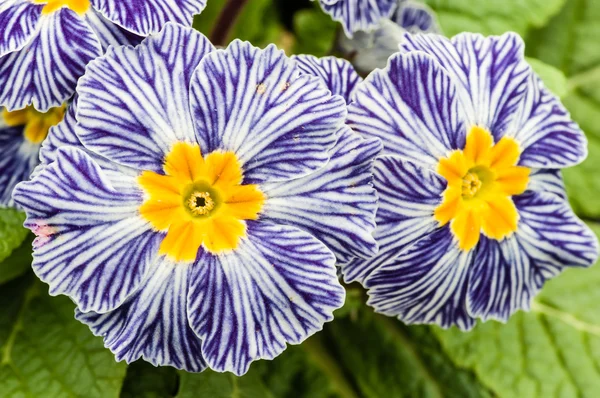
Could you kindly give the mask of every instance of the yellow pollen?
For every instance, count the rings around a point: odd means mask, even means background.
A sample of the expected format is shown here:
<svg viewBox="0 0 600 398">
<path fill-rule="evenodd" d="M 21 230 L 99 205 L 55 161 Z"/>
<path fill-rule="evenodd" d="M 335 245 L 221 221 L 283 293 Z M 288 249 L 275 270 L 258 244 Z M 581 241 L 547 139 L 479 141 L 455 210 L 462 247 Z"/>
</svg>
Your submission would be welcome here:
<svg viewBox="0 0 600 398">
<path fill-rule="evenodd" d="M 440 159 L 437 170 L 447 181 L 447 187 L 442 196 L 442 203 L 435 209 L 434 216 L 440 226 L 450 223 L 450 230 L 458 241 L 459 248 L 466 251 L 471 250 L 478 242 L 482 233 L 491 239 L 502 240 L 518 230 L 518 214 L 511 196 L 523 193 L 528 185 L 530 171 L 527 167 L 517 166 L 520 154 L 519 144 L 511 137 L 504 137 L 494 144 L 492 135 L 482 127 L 474 126 L 469 131 L 464 149 L 454 151 L 447 157 Z"/>
<path fill-rule="evenodd" d="M 90 0 L 33 0 L 33 4 L 43 4 L 45 5 L 42 10 L 42 14 L 50 14 L 59 10 L 64 7 L 68 8 L 77 13 L 81 15 L 88 11 L 90 7 Z"/>
<path fill-rule="evenodd" d="M 13 127 L 23 126 L 23 133 L 25 138 L 30 142 L 36 144 L 40 144 L 46 137 L 50 128 L 63 120 L 65 111 L 65 106 L 51 108 L 48 112 L 44 113 L 35 110 L 32 105 L 21 110 L 8 112 L 5 108 L 2 112 L 2 117 L 7 125 Z"/>
<path fill-rule="evenodd" d="M 165 175 L 149 171 L 143 173 L 137 180 L 146 194 L 146 199 L 139 209 L 140 215 L 148 221 L 156 230 L 167 232 L 160 246 L 159 252 L 170 257 L 176 261 L 194 261 L 201 249 L 216 254 L 237 248 L 242 238 L 246 236 L 246 220 L 257 219 L 265 200 L 265 196 L 256 185 L 250 184 L 243 185 L 243 172 L 235 153 L 215 151 L 203 157 L 197 144 L 178 142 L 165 157 L 163 170 Z"/>
</svg>

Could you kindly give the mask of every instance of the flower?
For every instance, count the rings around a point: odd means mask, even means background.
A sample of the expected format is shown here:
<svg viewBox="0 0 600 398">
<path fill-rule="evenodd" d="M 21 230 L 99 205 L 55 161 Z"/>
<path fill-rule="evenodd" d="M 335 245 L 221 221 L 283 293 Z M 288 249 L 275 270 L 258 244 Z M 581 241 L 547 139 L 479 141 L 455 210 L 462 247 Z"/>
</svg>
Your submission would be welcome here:
<svg viewBox="0 0 600 398">
<path fill-rule="evenodd" d="M 333 20 L 341 22 L 346 35 L 351 38 L 356 31 L 369 31 L 375 29 L 382 19 L 390 17 L 397 6 L 398 0 L 319 0 L 322 9 L 331 16 Z"/>
<path fill-rule="evenodd" d="M 37 110 L 45 112 L 51 108 L 59 106 L 74 94 L 77 80 L 84 72 L 86 64 L 103 53 L 111 45 L 138 44 L 142 37 L 158 31 L 168 20 L 190 25 L 194 14 L 199 13 L 205 6 L 205 0 L 144 0 L 135 2 L 111 0 L 5 0 L 0 3 L 0 24 L 3 28 L 0 34 L 0 105 L 12 111 L 31 105 Z"/>
<path fill-rule="evenodd" d="M 78 304 L 77 318 L 89 326 L 121 360 L 132 361 L 142 357 L 156 365 L 168 365 L 197 372 L 207 367 L 244 374 L 253 360 L 276 357 L 289 344 L 298 344 L 332 319 L 332 311 L 341 306 L 346 295 L 336 276 L 335 258 L 370 257 L 378 250 L 373 237 L 376 197 L 372 182 L 372 161 L 382 147 L 378 139 L 363 139 L 345 126 L 346 104 L 341 96 L 333 95 L 318 78 L 302 73 L 297 65 L 272 45 L 263 50 L 236 40 L 223 50 L 215 50 L 205 37 L 194 30 L 168 23 L 160 34 L 150 36 L 135 48 L 113 48 L 89 64 L 77 87 L 76 112 L 53 130 L 42 150 L 43 167 L 31 181 L 19 184 L 13 197 L 27 212 L 26 226 L 35 232 L 33 269 L 50 287 L 51 294 L 67 294 Z"/>
<path fill-rule="evenodd" d="M 0 160 L 0 207 L 15 207 L 12 197 L 12 192 L 17 183 L 27 180 L 39 162 L 39 150 L 42 142 L 46 137 L 50 128 L 62 121 L 65 110 L 65 105 L 51 109 L 45 113 L 38 112 L 32 107 L 28 107 L 22 110 L 10 112 L 0 107 L 0 151 L 1 155 Z"/>
<path fill-rule="evenodd" d="M 558 99 L 550 93 L 524 60 L 522 40 L 516 34 L 508 33 L 498 37 L 465 33 L 449 39 L 436 35 L 405 35 L 401 53 L 391 57 L 385 70 L 377 70 L 356 88 L 349 107 L 348 124 L 365 137 L 380 137 L 385 148 L 375 167 L 375 183 L 379 198 L 375 236 L 380 247 L 379 254 L 368 260 L 352 260 L 342 266 L 346 281 L 361 281 L 369 290 L 369 302 L 378 312 L 397 317 L 407 323 L 432 323 L 446 327 L 457 325 L 462 329 L 472 328 L 476 318 L 505 321 L 518 309 L 530 309 L 530 302 L 546 281 L 568 266 L 589 266 L 599 257 L 596 236 L 573 213 L 567 201 L 559 169 L 580 163 L 587 155 L 585 137 Z"/>
</svg>

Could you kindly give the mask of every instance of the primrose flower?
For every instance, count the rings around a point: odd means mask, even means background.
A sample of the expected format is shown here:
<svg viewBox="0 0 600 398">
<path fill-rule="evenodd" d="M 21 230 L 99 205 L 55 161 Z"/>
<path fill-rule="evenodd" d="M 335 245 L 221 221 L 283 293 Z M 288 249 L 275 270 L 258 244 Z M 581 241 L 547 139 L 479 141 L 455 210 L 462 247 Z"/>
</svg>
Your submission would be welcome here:
<svg viewBox="0 0 600 398">
<path fill-rule="evenodd" d="M 346 281 L 358 280 L 368 288 L 369 302 L 378 312 L 397 317 L 407 323 L 433 323 L 446 327 L 457 325 L 462 329 L 472 328 L 476 318 L 505 321 L 518 309 L 529 309 L 531 301 L 547 279 L 554 277 L 566 266 L 587 266 L 594 263 L 598 255 L 598 245 L 594 234 L 574 215 L 567 202 L 559 169 L 581 162 L 587 154 L 585 137 L 558 99 L 547 90 L 525 61 L 520 36 L 510 33 L 496 38 L 467 33 L 449 39 L 436 35 L 405 35 L 401 53 L 391 58 L 385 70 L 377 70 L 356 88 L 349 107 L 348 124 L 365 137 L 380 137 L 384 144 L 384 152 L 375 165 L 375 184 L 379 198 L 375 236 L 380 246 L 379 254 L 368 260 L 353 260 L 342 266 Z"/>
<path fill-rule="evenodd" d="M 297 64 L 271 45 L 263 51 L 236 40 L 226 50 L 215 50 L 205 37 L 194 30 L 168 23 L 160 34 L 150 36 L 137 47 L 112 48 L 90 64 L 78 84 L 76 106 L 52 132 L 42 150 L 44 165 L 31 181 L 19 184 L 13 197 L 27 212 L 26 226 L 35 232 L 33 269 L 50 287 L 51 294 L 67 294 L 78 304 L 77 318 L 89 326 L 121 360 L 132 361 L 142 357 L 156 365 L 167 365 L 198 372 L 206 367 L 243 374 L 254 359 L 276 357 L 289 344 L 298 344 L 318 330 L 343 303 L 345 293 L 336 276 L 335 259 L 368 258 L 378 250 L 372 235 L 377 201 L 370 168 L 382 145 L 377 139 L 363 139 L 345 126 L 346 104 L 341 96 L 332 95 L 319 78 L 302 73 Z"/>
<path fill-rule="evenodd" d="M 341 23 L 345 32 L 348 37 L 353 37 L 353 34 L 358 31 L 368 31 L 372 30 L 378 26 L 380 20 L 391 17 L 397 6 L 399 0 L 319 0 L 321 8 L 330 15 L 332 19 Z"/>
<path fill-rule="evenodd" d="M 59 106 L 74 94 L 77 80 L 84 72 L 86 64 L 103 53 L 109 45 L 138 44 L 142 37 L 157 31 L 168 21 L 191 25 L 193 15 L 199 13 L 205 6 L 206 0 L 140 0 L 136 1 L 102 0 L 0 0 L 0 105 L 10 110 L 22 109 L 32 104 L 35 109 L 45 112 L 51 108 Z"/>
<path fill-rule="evenodd" d="M 12 192 L 18 182 L 27 180 L 39 162 L 39 151 L 42 142 L 46 137 L 50 128 L 61 121 L 65 112 L 65 106 L 50 109 L 47 113 L 38 112 L 32 107 L 28 107 L 22 110 L 10 112 L 5 109 L 0 109 L 0 157 L 0 207 L 14 207 Z"/>
</svg>

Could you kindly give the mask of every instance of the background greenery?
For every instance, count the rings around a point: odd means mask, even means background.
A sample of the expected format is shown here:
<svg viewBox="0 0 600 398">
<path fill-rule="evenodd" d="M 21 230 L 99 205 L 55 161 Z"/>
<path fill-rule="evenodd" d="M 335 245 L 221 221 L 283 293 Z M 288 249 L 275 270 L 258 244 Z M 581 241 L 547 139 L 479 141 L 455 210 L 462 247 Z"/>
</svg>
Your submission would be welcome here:
<svg viewBox="0 0 600 398">
<path fill-rule="evenodd" d="M 364 305 L 364 292 L 357 286 L 350 286 L 346 305 L 336 313 L 336 319 L 302 345 L 290 347 L 274 361 L 257 361 L 243 378 L 209 371 L 194 375 L 166 367 L 159 369 L 141 361 L 128 365 L 114 362 L 113 356 L 87 328 L 73 319 L 73 304 L 66 297 L 49 297 L 46 286 L 36 280 L 29 269 L 31 238 L 21 226 L 24 216 L 17 211 L 3 210 L 0 217 L 0 397 L 208 397 L 213 398 L 318 397 L 599 397 L 600 389 L 600 266 L 585 270 L 570 270 L 547 284 L 530 313 L 518 313 L 505 325 L 493 322 L 478 325 L 470 334 L 426 326 L 408 327 L 394 319 L 378 316 Z M 553 92 L 560 96 L 589 138 L 589 158 L 582 164 L 564 172 L 570 200 L 579 215 L 600 235 L 600 137 L 600 0 L 426 0 L 437 13 L 446 36 L 467 30 L 488 35 L 513 30 L 525 37 L 529 60 Z M 274 42 L 289 53 L 329 54 L 339 28 L 309 0 L 249 0 L 230 35 L 263 46 Z M 195 19 L 194 27 L 209 35 L 225 0 L 209 0 L 206 11 Z"/>
</svg>

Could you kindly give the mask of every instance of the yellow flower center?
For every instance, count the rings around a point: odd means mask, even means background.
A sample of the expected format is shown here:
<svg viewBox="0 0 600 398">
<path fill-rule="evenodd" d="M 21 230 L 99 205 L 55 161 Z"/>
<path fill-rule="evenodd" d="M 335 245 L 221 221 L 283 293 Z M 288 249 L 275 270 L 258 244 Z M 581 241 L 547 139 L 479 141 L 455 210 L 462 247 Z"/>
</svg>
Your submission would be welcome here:
<svg viewBox="0 0 600 398">
<path fill-rule="evenodd" d="M 242 185 L 243 175 L 238 159 L 234 153 L 215 151 L 203 157 L 198 145 L 180 142 L 174 145 L 165 158 L 164 175 L 149 171 L 142 173 L 138 180 L 146 194 L 146 199 L 139 209 L 141 215 L 152 224 L 155 229 L 167 232 L 160 246 L 160 253 L 167 255 L 177 261 L 195 261 L 200 246 L 214 255 L 237 248 L 241 239 L 246 236 L 246 226 L 243 220 L 257 219 L 266 197 L 255 184 Z"/>
<path fill-rule="evenodd" d="M 7 126 L 13 127 L 24 126 L 23 134 L 26 139 L 31 142 L 37 144 L 41 143 L 46 137 L 50 128 L 63 120 L 65 111 L 65 105 L 55 108 L 51 108 L 48 112 L 44 113 L 39 112 L 31 106 L 21 110 L 9 112 L 5 108 L 1 114 Z"/>
<path fill-rule="evenodd" d="M 473 248 L 478 242 L 482 233 L 488 237 L 498 240 L 505 239 L 518 229 L 518 214 L 511 197 L 522 193 L 526 190 L 529 179 L 530 169 L 517 165 L 520 154 L 518 143 L 510 137 L 504 137 L 494 145 L 492 135 L 482 127 L 474 126 L 468 133 L 464 149 L 453 151 L 448 157 L 440 159 L 436 170 L 447 180 L 447 187 L 443 194 L 443 202 L 435 209 L 434 216 L 441 227 L 449 222 L 451 230 L 457 240 L 461 249 L 467 251 Z"/>
<path fill-rule="evenodd" d="M 61 8 L 66 7 L 79 14 L 84 14 L 90 7 L 90 0 L 33 0 L 33 3 L 38 4 L 46 4 L 42 10 L 42 14 L 50 14 L 57 11 Z"/>
</svg>

